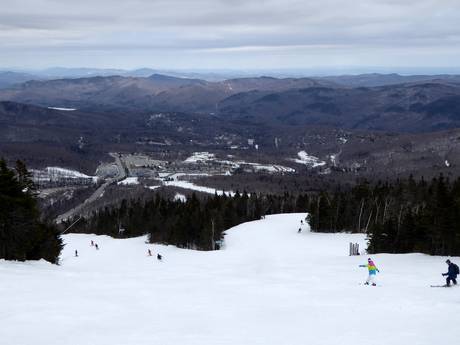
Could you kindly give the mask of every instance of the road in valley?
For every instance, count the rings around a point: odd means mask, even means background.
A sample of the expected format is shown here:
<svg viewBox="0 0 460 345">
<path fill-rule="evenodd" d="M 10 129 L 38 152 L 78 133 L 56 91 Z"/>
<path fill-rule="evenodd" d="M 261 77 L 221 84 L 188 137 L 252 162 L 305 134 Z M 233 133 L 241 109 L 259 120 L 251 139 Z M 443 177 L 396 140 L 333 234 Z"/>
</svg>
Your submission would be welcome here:
<svg viewBox="0 0 460 345">
<path fill-rule="evenodd" d="M 125 165 L 123 163 L 120 158 L 120 155 L 116 153 L 109 153 L 115 160 L 118 169 L 118 173 L 115 177 L 109 178 L 100 186 L 97 189 L 93 194 L 82 203 L 71 209 L 63 214 L 59 215 L 56 219 L 55 222 L 59 224 L 66 220 L 82 214 L 83 209 L 90 204 L 102 196 L 105 190 L 105 188 L 111 184 L 118 182 L 126 178 L 127 176 Z"/>
</svg>

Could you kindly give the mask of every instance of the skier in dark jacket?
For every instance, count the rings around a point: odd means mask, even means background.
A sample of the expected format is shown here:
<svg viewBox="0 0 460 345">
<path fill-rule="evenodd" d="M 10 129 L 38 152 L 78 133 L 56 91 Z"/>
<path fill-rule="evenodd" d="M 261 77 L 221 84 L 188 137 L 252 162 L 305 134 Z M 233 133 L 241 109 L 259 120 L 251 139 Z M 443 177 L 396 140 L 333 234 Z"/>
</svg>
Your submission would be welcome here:
<svg viewBox="0 0 460 345">
<path fill-rule="evenodd" d="M 449 260 L 445 260 L 448 265 L 448 272 L 441 275 L 446 276 L 447 276 L 446 281 L 446 286 L 450 286 L 450 282 L 452 281 L 454 285 L 457 285 L 457 279 L 456 281 L 457 276 L 459 273 L 459 269 L 457 265 L 453 263 Z"/>
</svg>

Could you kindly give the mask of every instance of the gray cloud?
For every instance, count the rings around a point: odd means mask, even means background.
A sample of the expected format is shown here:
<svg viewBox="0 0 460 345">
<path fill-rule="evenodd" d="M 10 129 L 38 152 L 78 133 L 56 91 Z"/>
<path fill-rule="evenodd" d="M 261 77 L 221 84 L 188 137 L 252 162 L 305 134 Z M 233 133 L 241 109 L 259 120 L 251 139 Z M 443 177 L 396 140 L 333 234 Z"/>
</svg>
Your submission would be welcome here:
<svg viewBox="0 0 460 345">
<path fill-rule="evenodd" d="M 333 0 L 311 1 L 286 0 L 282 1 L 264 0 L 260 1 L 222 0 L 91 0 L 70 1 L 66 0 L 6 0 L 0 15 L 0 65 L 9 66 L 41 67 L 55 64 L 74 66 L 86 64 L 88 60 L 100 67 L 205 67 L 253 68 L 262 65 L 277 67 L 336 66 L 341 64 L 372 65 L 407 64 L 403 59 L 425 66 L 441 66 L 456 65 L 460 52 L 460 2 L 453 0 Z M 31 56 L 39 56 L 41 60 L 32 62 Z"/>
</svg>

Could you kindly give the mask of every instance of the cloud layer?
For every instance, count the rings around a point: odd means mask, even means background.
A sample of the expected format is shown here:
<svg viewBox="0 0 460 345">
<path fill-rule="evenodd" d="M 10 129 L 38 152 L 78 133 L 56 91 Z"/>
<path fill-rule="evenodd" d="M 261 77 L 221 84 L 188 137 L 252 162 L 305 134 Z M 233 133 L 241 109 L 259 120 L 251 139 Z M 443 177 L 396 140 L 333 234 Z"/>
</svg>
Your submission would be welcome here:
<svg viewBox="0 0 460 345">
<path fill-rule="evenodd" d="M 352 66 L 459 66 L 460 51 L 460 2 L 456 0 L 324 0 L 320 1 L 278 0 L 127 0 L 123 1 L 105 0 L 3 0 L 0 15 L 0 66 L 44 67 L 54 65 L 134 68 L 141 66 L 168 68 L 293 68 Z"/>
</svg>

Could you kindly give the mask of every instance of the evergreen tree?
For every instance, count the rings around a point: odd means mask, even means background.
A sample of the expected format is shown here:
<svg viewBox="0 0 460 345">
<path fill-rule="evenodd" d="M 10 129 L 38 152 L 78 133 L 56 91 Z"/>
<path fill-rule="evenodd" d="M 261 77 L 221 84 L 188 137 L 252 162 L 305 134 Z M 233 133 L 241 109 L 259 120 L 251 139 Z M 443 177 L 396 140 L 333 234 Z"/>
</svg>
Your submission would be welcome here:
<svg viewBox="0 0 460 345">
<path fill-rule="evenodd" d="M 8 260 L 33 260 L 44 259 L 54 263 L 58 262 L 59 255 L 63 246 L 58 230 L 53 226 L 45 224 L 40 221 L 40 216 L 34 196 L 34 187 L 24 163 L 18 161 L 16 165 L 16 172 L 8 168 L 4 160 L 0 160 L 0 258 Z"/>
</svg>

